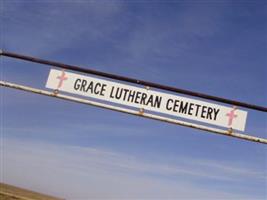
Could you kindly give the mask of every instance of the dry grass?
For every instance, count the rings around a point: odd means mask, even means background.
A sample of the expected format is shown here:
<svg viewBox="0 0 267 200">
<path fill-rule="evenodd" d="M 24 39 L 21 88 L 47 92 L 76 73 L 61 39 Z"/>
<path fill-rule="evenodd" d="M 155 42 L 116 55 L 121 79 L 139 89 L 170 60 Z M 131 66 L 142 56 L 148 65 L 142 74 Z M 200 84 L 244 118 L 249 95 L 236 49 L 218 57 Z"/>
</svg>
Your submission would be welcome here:
<svg viewBox="0 0 267 200">
<path fill-rule="evenodd" d="M 20 188 L 6 184 L 2 183 L 0 183 L 0 200 L 64 200 L 59 198 L 58 198 L 47 195 L 42 194 L 28 190 Z"/>
</svg>

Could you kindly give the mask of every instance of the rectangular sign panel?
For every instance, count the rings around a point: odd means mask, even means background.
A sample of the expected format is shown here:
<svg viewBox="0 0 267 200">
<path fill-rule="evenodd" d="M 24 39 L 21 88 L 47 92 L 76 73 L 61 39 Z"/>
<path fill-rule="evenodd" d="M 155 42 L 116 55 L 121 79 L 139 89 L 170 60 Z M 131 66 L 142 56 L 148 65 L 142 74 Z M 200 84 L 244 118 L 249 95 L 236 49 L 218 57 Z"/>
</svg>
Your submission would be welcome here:
<svg viewBox="0 0 267 200">
<path fill-rule="evenodd" d="M 233 107 L 228 107 L 194 99 L 185 97 L 152 90 L 134 86 L 96 78 L 79 74 L 53 69 L 51 69 L 46 85 L 47 88 L 84 96 L 132 107 L 169 115 L 173 116 L 197 121 L 228 128 L 232 128 L 237 130 L 244 131 L 246 122 L 247 112 Z"/>
</svg>

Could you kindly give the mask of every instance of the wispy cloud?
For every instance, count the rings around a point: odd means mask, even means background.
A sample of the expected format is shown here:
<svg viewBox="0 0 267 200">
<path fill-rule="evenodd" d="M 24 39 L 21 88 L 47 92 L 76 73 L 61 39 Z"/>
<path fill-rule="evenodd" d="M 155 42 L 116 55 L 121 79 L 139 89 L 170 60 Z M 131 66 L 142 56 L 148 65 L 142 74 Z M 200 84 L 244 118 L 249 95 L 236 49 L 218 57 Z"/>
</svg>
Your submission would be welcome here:
<svg viewBox="0 0 267 200">
<path fill-rule="evenodd" d="M 211 160 L 199 160 L 183 157 L 179 157 L 179 163 L 164 164 L 164 160 L 158 161 L 140 158 L 120 152 L 116 152 L 99 148 L 84 147 L 61 145 L 56 145 L 35 141 L 22 141 L 11 139 L 4 139 L 1 145 L 2 167 L 1 181 L 25 187 L 39 191 L 65 197 L 69 199 L 112 198 L 120 199 L 147 198 L 160 199 L 173 198 L 196 199 L 229 199 L 251 199 L 253 196 L 231 191 L 229 188 L 219 191 L 212 191 L 212 187 L 203 185 L 201 182 L 209 180 L 220 184 L 225 182 L 232 185 L 236 182 L 253 179 L 260 181 L 265 180 L 265 175 L 261 172 L 257 172 L 254 168 L 248 169 L 244 169 L 239 165 L 235 163 L 223 163 L 217 164 L 217 161 Z M 255 195 L 253 199 L 258 198 Z M 26 184 L 24 180 L 28 180 Z"/>
<path fill-rule="evenodd" d="M 69 48 L 75 46 L 83 41 L 93 41 L 102 37 L 111 31 L 106 19 L 108 18 L 112 19 L 122 8 L 122 3 L 119 1 L 114 1 L 107 3 L 97 1 L 87 2 L 82 1 L 72 2 L 53 1 L 45 2 L 40 1 L 36 2 L 4 1 L 3 4 L 4 8 L 1 16 L 3 19 L 3 28 L 2 32 L 4 36 L 4 47 L 13 51 L 31 53 L 37 56 L 51 54 L 65 48 Z"/>
<path fill-rule="evenodd" d="M 221 137 L 215 137 L 204 134 L 199 137 L 192 130 L 165 124 L 160 126 L 153 122 L 133 117 L 93 108 L 87 110 L 85 106 L 33 95 L 0 88 L 4 101 L 0 108 L 4 116 L 1 129 L 2 136 L 10 139 L 1 138 L 1 180 L 16 185 L 73 199 L 103 198 L 130 199 L 136 198 L 165 199 L 246 199 L 266 199 L 266 171 L 264 147 L 257 145 Z M 263 6 L 256 7 L 247 2 L 233 6 L 231 1 L 182 2 L 166 4 L 161 2 L 103 1 L 44 1 L 13 1 L 3 1 L 1 12 L 1 32 L 4 38 L 3 47 L 8 50 L 82 66 L 91 66 L 95 69 L 152 81 L 225 97 L 235 98 L 257 104 L 266 105 L 266 72 L 266 46 L 263 39 L 266 35 L 265 26 L 266 10 Z M 43 87 L 48 72 L 28 63 L 20 62 L 16 63 L 4 57 L 3 69 L 6 80 Z M 250 110 L 248 126 L 265 136 L 266 130 L 265 116 L 255 115 Z"/>
</svg>

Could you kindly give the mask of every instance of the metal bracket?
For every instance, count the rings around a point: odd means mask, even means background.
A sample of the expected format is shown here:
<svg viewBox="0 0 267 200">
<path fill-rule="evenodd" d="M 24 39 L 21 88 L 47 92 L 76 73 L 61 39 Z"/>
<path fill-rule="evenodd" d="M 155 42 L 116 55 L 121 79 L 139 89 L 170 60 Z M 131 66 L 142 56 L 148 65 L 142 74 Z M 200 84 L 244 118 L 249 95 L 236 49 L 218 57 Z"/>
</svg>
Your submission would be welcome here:
<svg viewBox="0 0 267 200">
<path fill-rule="evenodd" d="M 56 88 L 53 92 L 53 93 L 56 97 L 57 94 L 59 94 L 59 90 L 57 89 Z"/>
<path fill-rule="evenodd" d="M 233 132 L 233 128 L 232 127 L 228 129 L 228 133 L 230 136 Z"/>
<path fill-rule="evenodd" d="M 139 114 L 142 115 L 143 115 L 145 110 L 143 109 L 145 108 L 140 108 L 139 110 Z"/>
</svg>

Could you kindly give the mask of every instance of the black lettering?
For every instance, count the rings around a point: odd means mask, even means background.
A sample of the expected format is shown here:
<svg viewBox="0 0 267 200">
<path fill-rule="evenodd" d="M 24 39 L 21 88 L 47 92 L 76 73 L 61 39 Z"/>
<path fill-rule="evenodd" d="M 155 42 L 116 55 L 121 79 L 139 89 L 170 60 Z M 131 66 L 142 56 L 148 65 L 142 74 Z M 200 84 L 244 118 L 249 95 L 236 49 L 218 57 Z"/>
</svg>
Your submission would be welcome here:
<svg viewBox="0 0 267 200">
<path fill-rule="evenodd" d="M 94 90 L 94 93 L 98 95 L 100 92 L 101 83 L 96 83 Z M 98 89 L 99 86 L 99 91 Z"/>
<path fill-rule="evenodd" d="M 124 89 L 124 94 L 123 101 L 125 101 L 128 93 L 130 91 L 128 89 Z"/>
<path fill-rule="evenodd" d="M 141 99 L 140 104 L 145 105 L 146 103 L 147 94 L 146 93 L 142 93 L 142 95 Z"/>
<path fill-rule="evenodd" d="M 212 117 L 213 109 L 210 107 L 208 107 L 207 115 L 206 118 L 209 119 L 207 118 L 212 119 Z"/>
<path fill-rule="evenodd" d="M 106 91 L 106 88 L 104 87 L 108 86 L 106 84 L 102 84 L 101 90 L 100 93 L 101 96 L 104 96 L 104 92 Z"/>
<path fill-rule="evenodd" d="M 122 95 L 123 90 L 119 88 L 117 88 L 115 95 L 116 100 L 117 99 L 120 99 Z"/>
<path fill-rule="evenodd" d="M 179 113 L 181 113 L 186 114 L 188 105 L 188 103 L 187 101 L 184 106 L 184 102 L 182 100 L 180 103 Z"/>
<path fill-rule="evenodd" d="M 214 115 L 215 113 L 214 118 L 215 122 L 216 121 L 218 113 L 219 113 L 220 109 L 215 109 L 214 107 Z"/>
<path fill-rule="evenodd" d="M 196 108 L 196 111 L 195 116 L 198 116 L 199 107 L 202 105 L 195 104 Z"/>
<path fill-rule="evenodd" d="M 114 98 L 113 94 L 114 88 L 114 86 L 112 86 L 110 94 L 110 98 Z"/>
<path fill-rule="evenodd" d="M 131 91 L 130 89 L 129 94 L 127 101 L 130 102 L 128 101 L 133 102 L 135 95 L 136 92 L 135 91 Z"/>
<path fill-rule="evenodd" d="M 173 110 L 174 112 L 178 112 L 177 108 L 179 107 L 179 103 L 180 101 L 179 100 L 175 100 L 174 103 Z"/>
<path fill-rule="evenodd" d="M 154 107 L 153 102 L 153 95 L 150 95 L 150 96 L 147 102 L 146 101 L 146 105 L 150 104 L 151 107 Z"/>
<path fill-rule="evenodd" d="M 162 97 L 156 96 L 155 103 L 154 102 L 154 107 L 160 108 L 161 103 L 162 99 Z"/>
<path fill-rule="evenodd" d="M 86 88 L 87 82 L 86 80 L 82 80 L 81 87 L 80 86 L 80 91 L 87 92 L 85 86 Z M 92 82 L 91 81 L 91 83 L 92 83 Z M 87 90 L 88 90 L 88 89 L 87 88 Z"/>
<path fill-rule="evenodd" d="M 141 102 L 137 101 L 140 99 L 140 95 L 143 93 L 139 92 L 136 92 L 135 101 L 134 102 L 138 104 Z"/>
<path fill-rule="evenodd" d="M 192 103 L 190 103 L 189 106 L 188 115 L 192 115 L 192 112 L 194 108 L 193 106 L 195 105 Z"/>
<path fill-rule="evenodd" d="M 75 83 L 74 84 L 74 89 L 77 90 L 81 87 L 80 86 L 81 79 L 76 79 Z"/>
<path fill-rule="evenodd" d="M 168 110 L 172 110 L 172 107 L 169 106 L 169 103 L 173 103 L 173 100 L 172 99 L 168 99 L 166 105 L 166 109 Z"/>
<path fill-rule="evenodd" d="M 206 113 L 206 111 L 207 107 L 205 106 L 203 106 L 202 109 L 201 116 L 202 118 L 206 118 L 204 114 Z"/>
</svg>

